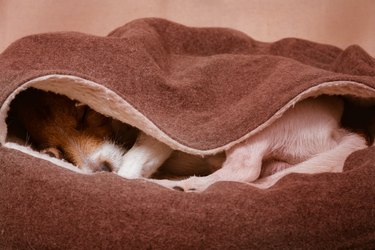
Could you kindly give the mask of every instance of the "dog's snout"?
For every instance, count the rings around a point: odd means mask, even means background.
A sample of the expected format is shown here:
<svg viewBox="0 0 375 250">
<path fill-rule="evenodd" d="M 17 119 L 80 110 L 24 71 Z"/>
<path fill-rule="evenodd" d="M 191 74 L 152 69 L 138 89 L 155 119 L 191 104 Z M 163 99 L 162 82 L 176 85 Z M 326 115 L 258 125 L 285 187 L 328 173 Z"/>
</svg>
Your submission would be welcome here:
<svg viewBox="0 0 375 250">
<path fill-rule="evenodd" d="M 102 161 L 104 162 L 99 163 L 98 171 L 107 172 L 111 172 L 113 171 L 113 167 L 112 164 L 107 161 Z"/>
<path fill-rule="evenodd" d="M 102 160 L 104 161 L 92 161 L 85 165 L 84 166 L 85 169 L 89 169 L 91 173 L 92 172 L 112 172 L 114 171 L 114 167 L 112 163 L 106 160 Z"/>
</svg>

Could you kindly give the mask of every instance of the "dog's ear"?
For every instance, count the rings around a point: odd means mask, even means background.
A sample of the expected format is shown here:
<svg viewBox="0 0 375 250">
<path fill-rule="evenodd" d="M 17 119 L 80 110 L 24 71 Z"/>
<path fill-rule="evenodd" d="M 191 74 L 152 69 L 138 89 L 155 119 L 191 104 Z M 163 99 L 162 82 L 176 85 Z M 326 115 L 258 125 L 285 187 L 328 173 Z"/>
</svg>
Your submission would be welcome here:
<svg viewBox="0 0 375 250">
<path fill-rule="evenodd" d="M 110 123 L 111 119 L 95 111 L 90 108 L 88 108 L 84 117 L 84 123 L 85 127 L 93 128 L 98 127 L 110 125 Z"/>
<path fill-rule="evenodd" d="M 77 121 L 83 121 L 87 108 L 88 108 L 87 105 L 84 104 L 80 102 L 76 102 L 75 105 L 76 113 L 76 117 Z"/>
</svg>

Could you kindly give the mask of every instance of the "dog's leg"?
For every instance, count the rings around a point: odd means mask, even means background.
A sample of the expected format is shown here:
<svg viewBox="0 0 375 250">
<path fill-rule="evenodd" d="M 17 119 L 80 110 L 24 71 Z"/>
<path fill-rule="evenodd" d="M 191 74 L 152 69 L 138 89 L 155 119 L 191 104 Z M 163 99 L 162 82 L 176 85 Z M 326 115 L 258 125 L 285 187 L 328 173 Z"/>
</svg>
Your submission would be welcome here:
<svg viewBox="0 0 375 250">
<path fill-rule="evenodd" d="M 259 178 L 266 177 L 281 171 L 292 166 L 292 165 L 284 161 L 277 160 L 273 159 L 268 159 L 265 161 L 263 160 L 262 164 L 262 168 L 261 173 Z"/>
<path fill-rule="evenodd" d="M 356 134 L 346 134 L 341 140 L 338 145 L 330 150 L 326 151 L 315 156 L 305 161 L 291 167 L 285 169 L 272 175 L 258 180 L 253 183 L 249 183 L 252 185 L 259 188 L 264 189 L 271 187 L 283 177 L 288 174 L 293 173 L 313 174 L 327 172 L 342 172 L 345 161 L 348 156 L 355 151 L 363 149 L 367 147 L 366 142 L 364 138 Z"/>
<path fill-rule="evenodd" d="M 169 188 L 184 191 L 202 191 L 214 183 L 220 181 L 252 182 L 260 176 L 263 155 L 264 156 L 268 150 L 268 141 L 264 140 L 258 140 L 254 138 L 249 142 L 244 145 L 238 145 L 227 152 L 227 158 L 222 167 L 218 170 L 210 175 L 202 177 L 198 177 L 194 176 L 187 179 L 178 181 L 174 180 L 149 180 L 153 182 Z"/>
<path fill-rule="evenodd" d="M 170 155 L 173 151 L 170 147 L 151 137 L 141 132 L 136 142 L 132 148 L 124 155 L 122 164 L 117 174 L 123 177 L 131 179 L 144 177 L 147 178 L 151 176 L 164 162 Z"/>
</svg>

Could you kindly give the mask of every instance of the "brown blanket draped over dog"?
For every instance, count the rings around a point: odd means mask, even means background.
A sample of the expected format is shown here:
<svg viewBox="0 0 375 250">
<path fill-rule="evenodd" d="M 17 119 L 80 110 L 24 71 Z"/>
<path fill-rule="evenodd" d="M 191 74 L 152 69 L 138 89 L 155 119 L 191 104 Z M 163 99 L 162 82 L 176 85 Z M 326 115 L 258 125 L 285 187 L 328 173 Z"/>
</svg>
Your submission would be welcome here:
<svg viewBox="0 0 375 250">
<path fill-rule="evenodd" d="M 136 180 L 130 181 L 109 173 L 85 175 L 61 168 L 48 161 L 23 153 L 7 140 L 7 126 L 5 122 L 9 104 L 14 96 L 25 88 L 34 87 L 63 94 L 88 104 L 100 112 L 136 126 L 174 148 L 190 153 L 205 155 L 220 152 L 245 139 L 276 120 L 288 108 L 303 98 L 325 94 L 343 95 L 362 104 L 373 103 L 375 96 L 375 60 L 358 46 L 352 46 L 343 51 L 335 47 L 292 38 L 270 43 L 258 42 L 235 30 L 216 28 L 191 28 L 160 19 L 140 19 L 118 28 L 105 38 L 77 33 L 53 33 L 29 36 L 14 43 L 0 55 L 0 99 L 2 104 L 0 118 L 1 137 L 0 164 L 0 248 L 65 249 L 92 249 L 96 248 L 121 249 L 173 249 L 328 248 L 375 248 L 375 152 L 373 147 L 353 154 L 347 159 L 344 173 L 328 173 L 316 175 L 289 175 L 269 190 L 260 190 L 244 184 L 224 182 L 215 184 L 203 193 L 184 193 L 167 190 L 154 184 Z"/>
</svg>

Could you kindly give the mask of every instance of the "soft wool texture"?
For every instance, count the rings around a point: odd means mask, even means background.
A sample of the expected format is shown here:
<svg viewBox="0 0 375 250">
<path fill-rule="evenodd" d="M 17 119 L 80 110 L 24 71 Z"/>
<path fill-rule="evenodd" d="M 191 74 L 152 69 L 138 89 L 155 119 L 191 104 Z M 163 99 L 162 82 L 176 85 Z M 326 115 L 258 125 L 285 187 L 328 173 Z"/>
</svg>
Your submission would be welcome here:
<svg viewBox="0 0 375 250">
<path fill-rule="evenodd" d="M 375 246 L 375 188 L 374 147 L 354 153 L 347 159 L 344 173 L 327 173 L 315 175 L 290 174 L 269 190 L 258 190 L 245 184 L 225 182 L 215 184 L 200 194 L 171 191 L 145 181 L 124 179 L 109 173 L 84 175 L 69 164 L 54 160 L 8 141 L 6 118 L 10 103 L 17 93 L 29 87 L 33 87 L 62 94 L 85 103 L 100 112 L 136 126 L 172 147 L 192 154 L 205 155 L 221 152 L 273 123 L 289 108 L 302 99 L 323 94 L 349 95 L 370 103 L 375 101 L 375 60 L 358 46 L 352 46 L 343 51 L 335 47 L 292 38 L 270 43 L 257 42 L 239 31 L 219 28 L 190 28 L 164 20 L 151 18 L 133 21 L 102 37 L 70 32 L 41 34 L 27 37 L 15 42 L 0 55 L 0 143 L 0 248 L 59 248 L 63 249 L 124 248 L 190 249 L 194 248 L 233 249 L 266 248 L 371 248 Z"/>
</svg>

